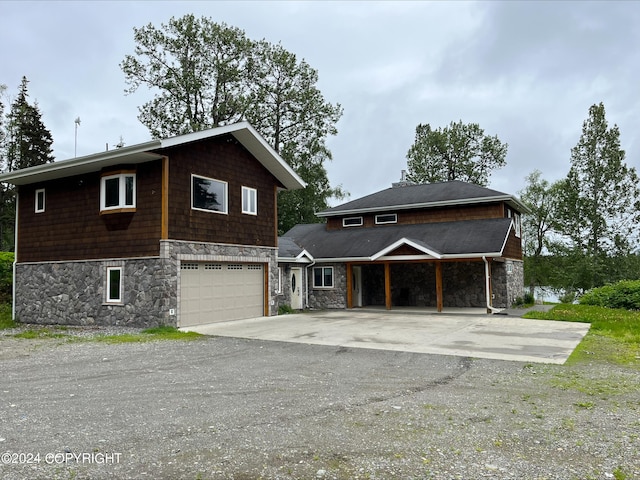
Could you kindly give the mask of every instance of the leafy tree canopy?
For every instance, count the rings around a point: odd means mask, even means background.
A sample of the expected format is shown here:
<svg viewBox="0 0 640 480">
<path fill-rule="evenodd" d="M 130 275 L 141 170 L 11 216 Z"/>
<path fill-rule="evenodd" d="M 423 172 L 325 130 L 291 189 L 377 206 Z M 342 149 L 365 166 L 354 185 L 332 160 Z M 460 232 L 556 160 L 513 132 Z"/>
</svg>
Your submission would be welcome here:
<svg viewBox="0 0 640 480">
<path fill-rule="evenodd" d="M 312 223 L 319 221 L 314 212 L 327 208 L 329 198 L 344 196 L 340 188 L 330 188 L 324 164 L 332 156 L 325 143 L 327 136 L 337 134 L 336 124 L 342 114 L 342 107 L 326 101 L 317 87 L 318 76 L 317 71 L 278 44 L 274 45 L 264 40 L 256 41 L 249 39 L 242 30 L 191 15 L 175 18 L 157 28 L 150 24 L 134 31 L 135 55 L 127 55 L 121 64 L 130 94 L 143 85 L 157 92 L 153 99 L 140 107 L 139 119 L 156 138 L 183 134 L 246 120 L 250 122 L 294 169 L 309 186 L 303 191 L 281 192 L 279 196 L 279 230 L 283 233 L 298 222 Z"/>
<path fill-rule="evenodd" d="M 428 124 L 419 124 L 416 128 L 415 141 L 407 153 L 408 165 L 408 179 L 417 183 L 431 183 L 458 180 L 477 184 L 483 186 L 487 185 L 492 171 L 505 165 L 508 145 L 500 141 L 497 136 L 488 136 L 480 126 L 474 123 L 465 124 L 460 121 L 443 128 L 434 129 Z"/>
</svg>

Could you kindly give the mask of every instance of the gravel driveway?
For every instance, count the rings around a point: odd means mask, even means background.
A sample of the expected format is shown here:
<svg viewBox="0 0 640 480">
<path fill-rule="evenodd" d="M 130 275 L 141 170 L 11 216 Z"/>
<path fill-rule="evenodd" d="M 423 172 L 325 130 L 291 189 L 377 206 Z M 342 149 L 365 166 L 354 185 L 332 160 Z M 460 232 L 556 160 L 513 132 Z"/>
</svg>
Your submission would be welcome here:
<svg viewBox="0 0 640 480">
<path fill-rule="evenodd" d="M 530 364 L 517 362 L 216 337 L 193 341 L 168 341 L 114 345 L 53 339 L 33 341 L 0 337 L 0 416 L 0 479 L 257 479 L 396 479 L 610 479 L 640 479 L 640 394 L 637 370 L 600 364 L 572 366 Z"/>
</svg>

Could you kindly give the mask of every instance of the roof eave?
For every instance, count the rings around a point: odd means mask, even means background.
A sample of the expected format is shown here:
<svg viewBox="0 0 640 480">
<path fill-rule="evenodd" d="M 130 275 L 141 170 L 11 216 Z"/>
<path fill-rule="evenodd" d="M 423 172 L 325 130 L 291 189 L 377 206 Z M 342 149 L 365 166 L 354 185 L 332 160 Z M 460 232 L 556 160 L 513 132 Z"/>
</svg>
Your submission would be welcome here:
<svg viewBox="0 0 640 480">
<path fill-rule="evenodd" d="M 369 213 L 427 208 L 431 208 L 486 203 L 504 201 L 515 207 L 522 213 L 529 213 L 530 210 L 515 197 L 511 195 L 502 195 L 498 196 L 466 198 L 436 202 L 426 202 L 409 204 L 391 205 L 376 207 L 349 209 L 334 211 L 331 209 L 316 213 L 317 217 L 331 217 Z"/>
<path fill-rule="evenodd" d="M 122 163 L 142 163 L 163 157 L 150 151 L 158 148 L 162 143 L 158 140 L 145 143 L 67 160 L 39 165 L 6 173 L 0 175 L 0 181 L 17 185 L 22 185 L 82 174 L 98 170 L 103 167 L 115 165 Z"/>
</svg>

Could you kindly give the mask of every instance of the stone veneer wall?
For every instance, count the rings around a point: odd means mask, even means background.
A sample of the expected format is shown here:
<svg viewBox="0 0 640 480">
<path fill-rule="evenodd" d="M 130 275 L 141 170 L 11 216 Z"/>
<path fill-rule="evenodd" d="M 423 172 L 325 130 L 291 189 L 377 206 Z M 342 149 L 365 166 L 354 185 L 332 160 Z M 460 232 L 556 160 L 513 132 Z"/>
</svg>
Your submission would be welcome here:
<svg viewBox="0 0 640 480">
<path fill-rule="evenodd" d="M 442 263 L 443 281 L 443 307 L 486 308 L 485 275 L 485 265 L 483 261 L 468 261 L 466 262 L 446 262 Z M 392 306 L 409 306 L 436 307 L 435 267 L 434 263 L 393 263 L 390 270 Z M 495 260 L 491 263 L 493 306 L 497 308 L 506 308 L 513 304 L 516 297 L 523 295 L 523 262 L 509 260 L 504 262 Z M 335 289 L 310 289 L 310 308 L 346 308 L 346 266 L 342 264 L 333 264 Z M 362 265 L 363 291 L 363 305 L 384 305 L 384 267 L 380 264 Z"/>
<path fill-rule="evenodd" d="M 313 288 L 313 273 L 309 271 L 309 307 L 313 309 L 343 309 L 347 307 L 347 300 L 346 292 L 347 288 L 346 275 L 346 265 L 342 263 L 324 263 L 315 265 L 317 267 L 333 267 L 334 279 L 334 284 L 333 288 Z"/>
<path fill-rule="evenodd" d="M 169 309 L 176 307 L 176 269 L 170 260 L 157 258 L 129 259 L 23 264 L 16 264 L 16 298 L 15 315 L 18 322 L 40 324 L 92 325 L 113 325 L 143 327 L 162 325 L 175 325 L 175 318 L 170 318 Z M 106 268 L 110 266 L 123 266 L 123 304 L 106 304 Z"/>
<path fill-rule="evenodd" d="M 514 304 L 516 298 L 524 295 L 524 265 L 522 261 L 516 260 L 507 260 L 503 262 L 492 262 L 492 290 L 494 297 L 493 302 L 493 306 L 497 308 L 507 308 Z"/>
<path fill-rule="evenodd" d="M 15 316 L 18 322 L 40 324 L 94 325 L 114 325 L 144 327 L 163 325 L 177 325 L 180 299 L 179 270 L 180 261 L 258 262 L 267 264 L 269 269 L 270 288 L 270 315 L 277 313 L 277 307 L 273 301 L 278 278 L 275 248 L 174 241 L 161 241 L 160 257 L 112 259 L 84 261 L 29 263 L 16 264 L 16 295 Z M 106 304 L 106 266 L 123 267 L 123 302 L 119 304 Z"/>
</svg>

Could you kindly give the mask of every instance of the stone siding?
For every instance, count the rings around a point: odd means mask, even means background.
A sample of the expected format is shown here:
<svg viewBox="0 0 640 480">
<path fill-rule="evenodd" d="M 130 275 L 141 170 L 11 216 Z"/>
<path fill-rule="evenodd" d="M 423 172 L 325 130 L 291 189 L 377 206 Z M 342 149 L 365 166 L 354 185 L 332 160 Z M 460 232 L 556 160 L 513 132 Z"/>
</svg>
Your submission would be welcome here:
<svg viewBox="0 0 640 480">
<path fill-rule="evenodd" d="M 113 325 L 143 327 L 162 325 L 175 325 L 175 317 L 170 317 L 169 310 L 177 307 L 175 266 L 164 258 L 137 259 L 23 264 L 16 264 L 16 300 L 15 315 L 18 322 L 40 324 L 92 325 Z M 121 304 L 106 304 L 106 268 L 110 266 L 123 266 L 123 300 Z"/>
<path fill-rule="evenodd" d="M 113 325 L 143 327 L 178 324 L 180 297 L 180 261 L 252 262 L 266 263 L 269 270 L 269 311 L 272 316 L 278 312 L 275 299 L 278 277 L 275 248 L 269 247 L 239 246 L 175 241 L 161 241 L 160 257 L 115 259 L 88 261 L 50 262 L 16 264 L 16 275 L 15 288 L 16 294 L 15 317 L 21 323 L 81 325 Z M 106 267 L 123 267 L 123 297 L 121 304 L 106 303 Z"/>
<path fill-rule="evenodd" d="M 524 265 L 522 261 L 516 260 L 507 260 L 504 262 L 492 262 L 492 290 L 494 297 L 493 302 L 493 306 L 497 308 L 507 308 L 514 304 L 517 297 L 522 297 L 524 293 Z"/>
<path fill-rule="evenodd" d="M 346 265 L 342 263 L 331 264 L 329 263 L 323 263 L 314 266 L 317 267 L 333 267 L 333 279 L 334 283 L 333 288 L 313 288 L 313 274 L 311 270 L 309 273 L 309 308 L 316 309 L 343 309 L 347 307 L 347 298 Z"/>
</svg>

